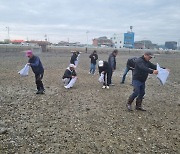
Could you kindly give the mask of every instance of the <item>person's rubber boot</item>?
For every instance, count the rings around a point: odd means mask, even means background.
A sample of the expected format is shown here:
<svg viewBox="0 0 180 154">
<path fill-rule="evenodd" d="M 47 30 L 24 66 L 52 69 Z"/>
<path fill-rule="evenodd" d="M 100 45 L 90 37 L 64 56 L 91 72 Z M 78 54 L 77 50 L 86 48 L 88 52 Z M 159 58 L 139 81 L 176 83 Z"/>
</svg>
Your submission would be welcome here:
<svg viewBox="0 0 180 154">
<path fill-rule="evenodd" d="M 132 108 L 132 104 L 133 100 L 129 98 L 127 103 L 126 106 L 128 110 L 129 111 L 133 111 Z"/>
<path fill-rule="evenodd" d="M 145 111 L 147 111 L 143 108 L 142 107 L 142 99 L 136 99 L 136 110 Z"/>
</svg>

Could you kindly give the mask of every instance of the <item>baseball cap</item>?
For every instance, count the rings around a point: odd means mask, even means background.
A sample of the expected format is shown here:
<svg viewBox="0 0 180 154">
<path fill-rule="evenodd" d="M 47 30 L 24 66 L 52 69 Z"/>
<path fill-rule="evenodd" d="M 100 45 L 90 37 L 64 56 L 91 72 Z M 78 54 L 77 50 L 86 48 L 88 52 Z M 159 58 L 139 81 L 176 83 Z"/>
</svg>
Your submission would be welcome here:
<svg viewBox="0 0 180 154">
<path fill-rule="evenodd" d="M 32 50 L 28 50 L 27 49 L 26 54 L 27 57 L 33 55 Z"/>
<path fill-rule="evenodd" d="M 151 57 L 152 58 L 154 58 L 154 54 L 152 52 L 148 51 L 144 53 L 146 54 L 144 55 L 147 55 Z"/>
</svg>

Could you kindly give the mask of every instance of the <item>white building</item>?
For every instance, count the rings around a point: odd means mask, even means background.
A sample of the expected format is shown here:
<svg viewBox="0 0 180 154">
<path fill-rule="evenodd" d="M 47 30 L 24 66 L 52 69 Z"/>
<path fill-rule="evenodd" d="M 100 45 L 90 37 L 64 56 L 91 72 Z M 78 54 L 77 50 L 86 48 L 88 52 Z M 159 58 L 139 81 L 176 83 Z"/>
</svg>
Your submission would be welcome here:
<svg viewBox="0 0 180 154">
<path fill-rule="evenodd" d="M 115 33 L 114 33 L 111 39 L 114 44 L 114 47 L 117 48 L 123 48 L 124 40 L 124 36 L 122 32 L 122 34 L 120 33 L 121 34 Z"/>
</svg>

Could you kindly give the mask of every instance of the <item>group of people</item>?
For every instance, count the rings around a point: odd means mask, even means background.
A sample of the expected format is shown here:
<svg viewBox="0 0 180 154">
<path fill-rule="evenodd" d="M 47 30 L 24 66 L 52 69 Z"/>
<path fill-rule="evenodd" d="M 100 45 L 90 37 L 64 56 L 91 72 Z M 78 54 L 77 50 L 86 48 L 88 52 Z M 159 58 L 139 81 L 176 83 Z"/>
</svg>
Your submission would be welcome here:
<svg viewBox="0 0 180 154">
<path fill-rule="evenodd" d="M 122 85 L 125 81 L 126 76 L 129 70 L 132 70 L 132 84 L 133 88 L 134 88 L 132 93 L 129 97 L 127 101 L 126 108 L 127 106 L 128 111 L 133 111 L 132 106 L 133 101 L 136 99 L 136 105 L 135 109 L 138 110 L 142 111 L 146 111 L 142 106 L 142 101 L 145 94 L 145 83 L 149 74 L 158 74 L 157 67 L 157 66 L 150 62 L 150 60 L 153 56 L 153 52 L 146 52 L 140 57 L 139 58 L 135 57 L 128 59 L 127 63 L 122 79 L 121 83 Z M 114 85 L 112 82 L 112 77 L 113 73 L 116 69 L 116 57 L 118 53 L 118 50 L 113 50 L 113 51 L 109 56 L 108 61 L 99 60 L 98 65 L 99 75 L 103 75 L 104 81 L 103 79 L 103 84 L 102 88 L 105 89 L 109 89 L 109 86 Z M 45 90 L 42 81 L 44 70 L 41 62 L 39 58 L 33 54 L 31 50 L 26 51 L 26 55 L 29 59 L 28 63 L 27 63 L 32 69 L 35 75 L 35 80 L 37 88 L 37 90 L 36 94 L 44 94 Z M 62 78 L 62 80 L 66 89 L 72 88 L 77 79 L 77 74 L 75 70 L 77 67 L 78 63 L 78 59 L 81 53 L 77 51 L 73 51 L 72 54 L 70 61 L 69 67 L 67 67 Z M 93 52 L 89 57 L 91 60 L 90 69 L 89 73 L 91 74 L 95 74 L 96 65 L 98 58 L 97 52 L 93 50 Z"/>
</svg>

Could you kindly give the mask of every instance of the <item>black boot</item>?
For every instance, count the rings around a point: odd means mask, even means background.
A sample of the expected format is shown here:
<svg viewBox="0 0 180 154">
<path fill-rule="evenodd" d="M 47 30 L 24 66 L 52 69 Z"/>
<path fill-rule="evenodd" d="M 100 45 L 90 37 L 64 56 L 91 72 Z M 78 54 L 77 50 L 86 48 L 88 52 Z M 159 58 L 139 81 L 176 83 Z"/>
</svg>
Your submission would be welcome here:
<svg viewBox="0 0 180 154">
<path fill-rule="evenodd" d="M 142 99 L 136 99 L 136 110 L 145 111 L 147 111 L 143 108 L 142 107 Z"/>
<path fill-rule="evenodd" d="M 134 111 L 132 109 L 132 105 L 133 99 L 129 98 L 127 103 L 126 106 L 129 112 L 130 111 Z"/>
</svg>

